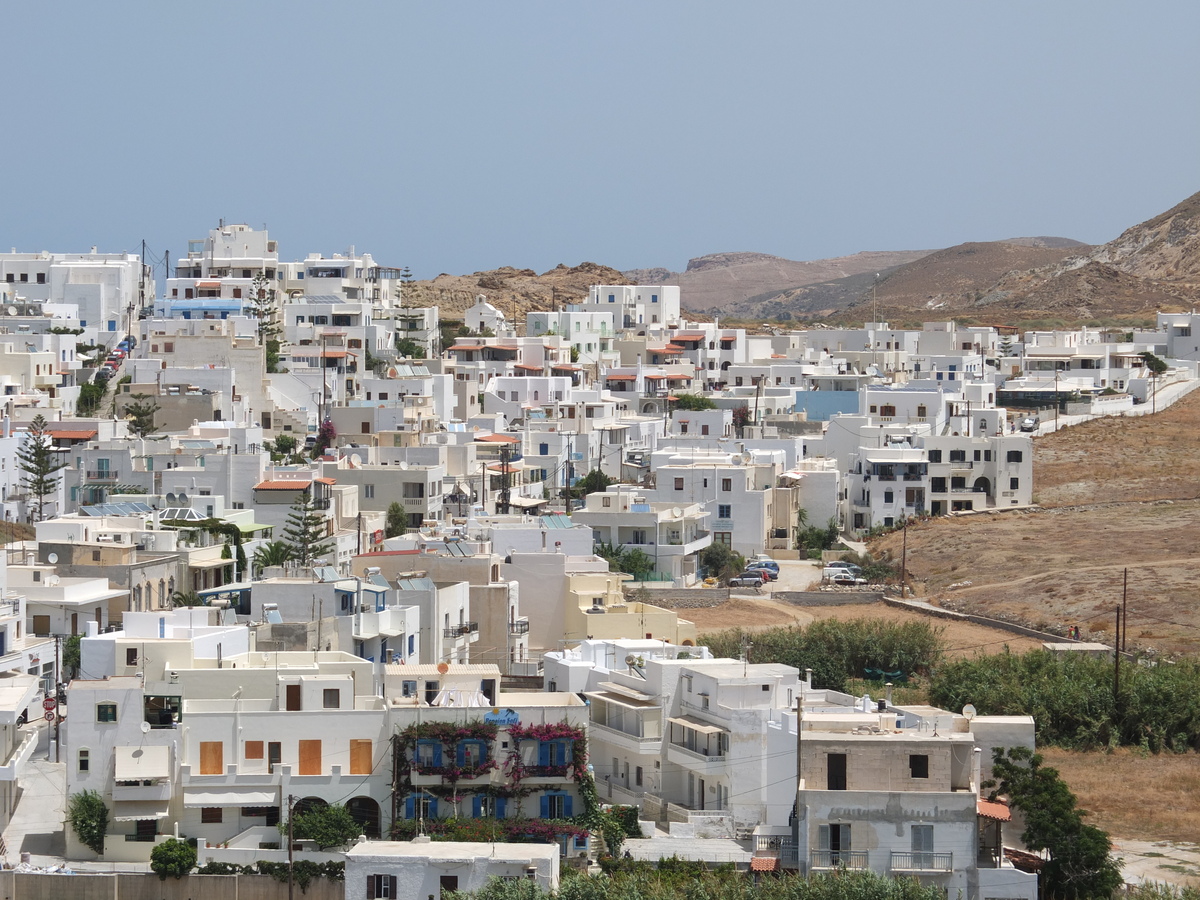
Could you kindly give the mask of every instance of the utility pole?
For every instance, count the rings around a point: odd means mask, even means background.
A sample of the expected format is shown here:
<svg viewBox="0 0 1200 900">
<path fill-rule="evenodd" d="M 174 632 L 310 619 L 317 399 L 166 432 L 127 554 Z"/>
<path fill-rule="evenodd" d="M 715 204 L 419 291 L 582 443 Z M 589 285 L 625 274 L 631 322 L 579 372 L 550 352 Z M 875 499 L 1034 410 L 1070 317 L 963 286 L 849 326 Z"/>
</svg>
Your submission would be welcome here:
<svg viewBox="0 0 1200 900">
<path fill-rule="evenodd" d="M 55 634 L 55 678 L 54 695 L 56 703 L 58 698 L 58 689 L 61 682 L 61 671 L 60 666 L 61 658 L 60 653 L 61 635 Z M 60 728 L 61 716 L 61 709 L 56 708 L 56 712 L 54 724 L 55 728 L 55 762 L 58 762 L 61 758 Z"/>
<path fill-rule="evenodd" d="M 1059 428 L 1059 371 L 1056 367 L 1055 374 L 1054 408 L 1055 414 L 1055 432 L 1057 432 Z"/>
<path fill-rule="evenodd" d="M 1121 607 L 1116 607 L 1116 636 L 1114 642 L 1114 675 L 1113 698 L 1113 720 L 1115 725 L 1119 716 L 1117 707 L 1119 694 L 1121 645 L 1122 644 Z"/>
<path fill-rule="evenodd" d="M 496 512 L 499 516 L 509 513 L 511 482 L 510 478 L 511 460 L 511 448 L 507 443 L 500 447 L 500 461 L 501 465 L 500 478 L 500 490 L 496 505 Z"/>
<path fill-rule="evenodd" d="M 294 865 L 293 850 L 293 806 L 294 796 L 289 794 L 287 800 L 288 817 L 287 824 L 288 850 L 288 896 L 289 900 L 293 900 L 293 869 Z"/>
<path fill-rule="evenodd" d="M 906 566 L 907 536 L 907 532 L 908 520 L 906 516 L 903 525 L 902 555 L 901 576 L 901 598 L 906 597 L 907 571 Z"/>
<path fill-rule="evenodd" d="M 1121 623 L 1121 644 L 1120 649 L 1123 653 L 1126 647 L 1127 639 L 1127 600 L 1128 568 L 1124 569 Z"/>
</svg>

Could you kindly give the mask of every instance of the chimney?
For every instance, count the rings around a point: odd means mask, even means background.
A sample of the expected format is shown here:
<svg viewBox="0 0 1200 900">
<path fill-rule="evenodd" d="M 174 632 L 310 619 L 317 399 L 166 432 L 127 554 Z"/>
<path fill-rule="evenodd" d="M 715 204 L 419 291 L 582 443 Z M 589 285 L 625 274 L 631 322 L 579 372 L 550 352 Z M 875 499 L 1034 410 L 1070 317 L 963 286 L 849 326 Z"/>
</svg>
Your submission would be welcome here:
<svg viewBox="0 0 1200 900">
<path fill-rule="evenodd" d="M 886 692 L 886 701 L 889 707 L 891 706 L 892 702 L 892 694 L 893 684 L 889 682 L 885 684 Z"/>
<path fill-rule="evenodd" d="M 99 633 L 99 623 L 92 620 L 86 621 L 86 637 L 96 637 Z"/>
</svg>

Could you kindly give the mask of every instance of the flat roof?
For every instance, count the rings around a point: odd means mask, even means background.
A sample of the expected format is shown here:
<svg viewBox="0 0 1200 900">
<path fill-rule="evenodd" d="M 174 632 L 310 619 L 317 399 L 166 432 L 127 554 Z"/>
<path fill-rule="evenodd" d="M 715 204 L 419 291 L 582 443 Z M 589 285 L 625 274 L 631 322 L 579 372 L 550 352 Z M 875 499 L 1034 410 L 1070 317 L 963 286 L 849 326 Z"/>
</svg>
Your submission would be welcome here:
<svg viewBox="0 0 1200 900">
<path fill-rule="evenodd" d="M 559 850 L 557 844 L 460 842 L 448 841 L 424 841 L 416 839 L 410 841 L 369 841 L 358 844 L 345 853 L 349 858 L 360 859 L 397 857 L 434 859 L 444 862 L 470 862 L 480 859 L 491 859 L 508 863 L 530 863 L 536 860 L 549 860 L 558 858 Z"/>
</svg>

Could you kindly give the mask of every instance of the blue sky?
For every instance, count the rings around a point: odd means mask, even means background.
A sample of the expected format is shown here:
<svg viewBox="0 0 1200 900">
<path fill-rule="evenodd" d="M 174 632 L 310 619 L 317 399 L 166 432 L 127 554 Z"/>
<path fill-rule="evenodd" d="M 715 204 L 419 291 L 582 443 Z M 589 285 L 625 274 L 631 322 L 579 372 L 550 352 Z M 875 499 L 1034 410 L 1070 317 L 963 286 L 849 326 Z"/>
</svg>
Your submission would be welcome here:
<svg viewBox="0 0 1200 900">
<path fill-rule="evenodd" d="M 6 5 L 0 248 L 135 251 L 144 237 L 155 255 L 178 255 L 222 218 L 268 226 L 285 259 L 355 247 L 423 278 L 511 265 L 541 270 L 588 260 L 623 268 L 658 266 L 681 269 L 690 256 L 747 249 L 805 260 L 883 249 L 921 249 L 1022 235 L 1057 235 L 1098 243 L 1200 191 L 1199 3 L 983 3 L 605 2 L 308 3 L 207 1 L 199 4 L 106 2 Z"/>
</svg>

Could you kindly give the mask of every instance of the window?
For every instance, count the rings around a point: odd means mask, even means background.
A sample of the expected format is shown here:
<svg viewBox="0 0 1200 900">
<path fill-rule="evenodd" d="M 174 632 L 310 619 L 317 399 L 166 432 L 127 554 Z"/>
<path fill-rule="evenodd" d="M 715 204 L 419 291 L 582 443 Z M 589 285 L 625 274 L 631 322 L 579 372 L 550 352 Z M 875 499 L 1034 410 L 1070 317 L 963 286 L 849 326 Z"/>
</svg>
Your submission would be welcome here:
<svg viewBox="0 0 1200 900">
<path fill-rule="evenodd" d="M 281 763 L 281 742 L 268 742 L 267 748 L 268 758 L 268 771 L 273 773 L 275 766 Z"/>
<path fill-rule="evenodd" d="M 732 478 L 721 478 L 721 490 L 727 492 L 732 490 Z"/>
<path fill-rule="evenodd" d="M 1012 463 L 1021 463 L 1023 460 L 1023 452 L 1018 450 L 1009 450 L 1007 453 L 1007 462 Z"/>
<path fill-rule="evenodd" d="M 245 759 L 250 760 L 260 760 L 264 758 L 264 741 L 246 741 L 244 753 Z"/>
<path fill-rule="evenodd" d="M 893 491 L 889 490 L 884 492 L 884 504 L 890 504 L 894 502 L 894 496 Z"/>
<path fill-rule="evenodd" d="M 136 648 L 131 647 L 126 649 L 126 666 L 136 666 L 138 661 L 138 656 Z"/>
<path fill-rule="evenodd" d="M 97 549 L 92 551 L 92 561 L 101 561 L 101 551 Z"/>
<path fill-rule="evenodd" d="M 827 865 L 832 866 L 838 866 L 843 860 L 841 854 L 850 852 L 852 846 L 851 841 L 851 826 L 847 824 L 830 824 L 828 825 L 820 825 L 818 829 L 818 840 L 819 850 L 822 855 L 828 854 Z M 823 858 L 822 863 L 827 862 Z"/>
<path fill-rule="evenodd" d="M 299 740 L 299 775 L 322 775 L 321 754 L 321 740 Z"/>
<path fill-rule="evenodd" d="M 880 408 L 880 415 L 884 417 L 894 417 L 896 414 L 896 407 L 893 405 L 882 405 Z"/>
<path fill-rule="evenodd" d="M 928 755 L 920 754 L 909 755 L 910 777 L 915 778 L 927 779 L 929 776 L 929 759 Z"/>
<path fill-rule="evenodd" d="M 364 499 L 374 499 L 375 495 L 375 484 L 364 484 Z"/>
<path fill-rule="evenodd" d="M 602 507 L 607 508 L 611 507 L 611 497 L 602 497 Z"/>
<path fill-rule="evenodd" d="M 367 876 L 367 900 L 377 900 L 377 898 L 386 898 L 390 900 L 397 897 L 397 877 L 393 875 L 375 874 Z"/>
<path fill-rule="evenodd" d="M 921 869 L 930 868 L 933 864 L 932 854 L 934 845 L 933 838 L 933 824 L 916 824 L 911 826 L 911 847 L 913 855 L 912 865 L 916 868 Z"/>
<path fill-rule="evenodd" d="M 1015 490 L 1019 489 L 1019 478 L 1015 477 L 1010 477 L 1010 490 Z"/>
<path fill-rule="evenodd" d="M 404 680 L 402 683 L 402 697 L 413 697 L 417 696 L 417 682 L 414 680 Z M 411 645 L 410 647 L 410 654 L 411 652 Z"/>
<path fill-rule="evenodd" d="M 199 746 L 200 754 L 200 775 L 224 775 L 223 757 L 223 741 L 201 741 Z"/>
<path fill-rule="evenodd" d="M 827 753 L 827 790 L 847 790 L 847 755 L 843 753 Z"/>
<path fill-rule="evenodd" d="M 560 819 L 567 818 L 573 815 L 572 809 L 573 805 L 571 795 L 560 792 L 549 792 L 541 797 L 540 810 L 542 819 Z"/>
<path fill-rule="evenodd" d="M 350 739 L 350 775 L 370 775 L 372 770 L 372 741 L 368 739 Z"/>
<path fill-rule="evenodd" d="M 419 818 L 437 818 L 437 799 L 427 794 L 418 794 L 409 797 L 406 801 L 405 806 L 406 817 L 410 819 Z"/>
<path fill-rule="evenodd" d="M 730 504 L 722 504 L 718 506 L 718 518 L 724 519 L 728 519 L 732 517 Z"/>
<path fill-rule="evenodd" d="M 682 491 L 684 488 L 684 480 L 681 476 L 674 479 L 674 490 L 678 491 Z"/>
<path fill-rule="evenodd" d="M 635 786 L 643 786 L 643 769 L 640 765 L 635 768 Z"/>
<path fill-rule="evenodd" d="M 415 758 L 418 765 L 428 767 L 439 767 L 442 763 L 442 747 L 440 741 L 430 740 L 419 740 L 416 745 L 415 752 Z"/>
<path fill-rule="evenodd" d="M 117 707 L 115 703 L 99 703 L 96 708 L 96 721 L 99 723 L 115 723 L 117 720 Z"/>
<path fill-rule="evenodd" d="M 340 708 L 340 689 L 332 688 L 334 689 L 324 689 L 323 694 L 323 708 L 328 709 L 336 709 Z"/>
<path fill-rule="evenodd" d="M 223 817 L 223 811 L 221 807 L 205 807 L 201 809 L 201 824 L 218 824 L 222 823 Z"/>
<path fill-rule="evenodd" d="M 949 459 L 951 463 L 956 462 L 966 462 L 965 450 L 960 449 L 956 450 L 952 449 L 949 453 Z"/>
<path fill-rule="evenodd" d="M 928 463 L 942 463 L 942 450 L 938 449 L 930 449 L 928 452 Z"/>
<path fill-rule="evenodd" d="M 77 764 L 77 768 L 80 773 L 89 771 L 90 760 L 89 758 L 90 754 L 88 749 L 82 749 L 78 751 Z"/>
</svg>

